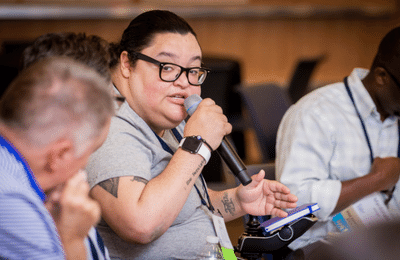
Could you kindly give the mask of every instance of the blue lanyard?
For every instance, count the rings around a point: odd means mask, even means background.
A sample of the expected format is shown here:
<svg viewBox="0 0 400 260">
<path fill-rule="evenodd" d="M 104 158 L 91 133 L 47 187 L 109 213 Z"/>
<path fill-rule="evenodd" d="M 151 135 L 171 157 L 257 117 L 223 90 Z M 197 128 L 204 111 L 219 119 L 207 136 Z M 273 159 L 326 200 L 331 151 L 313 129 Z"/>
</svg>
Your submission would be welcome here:
<svg viewBox="0 0 400 260">
<path fill-rule="evenodd" d="M 194 185 L 201 200 L 201 203 L 205 206 L 212 212 L 214 212 L 214 208 L 212 204 L 207 190 L 205 185 L 205 181 L 203 176 L 201 173 L 200 176 L 202 182 L 203 188 L 206 194 L 209 204 L 206 203 L 205 199 L 204 199 L 196 185 Z"/>
<path fill-rule="evenodd" d="M 200 177 L 202 182 L 203 188 L 206 194 L 208 202 L 209 202 L 207 205 L 207 203 L 201 194 L 201 193 L 197 186 L 195 184 L 194 186 L 201 200 L 201 203 L 207 207 L 211 212 L 214 212 L 214 207 L 212 206 L 210 198 L 206 187 L 204 178 L 202 174 L 200 174 Z M 172 155 L 174 154 L 170 147 L 166 144 L 164 140 L 153 131 L 153 132 L 157 138 L 161 145 L 164 150 Z M 178 141 L 179 143 L 182 139 L 182 137 L 175 127 L 172 131 L 174 135 Z"/>
<path fill-rule="evenodd" d="M 367 144 L 369 148 L 370 152 L 370 160 L 372 165 L 374 159 L 373 152 L 369 137 L 367 132 L 366 127 L 363 121 L 360 113 L 356 105 L 351 91 L 348 84 L 348 80 L 347 77 L 345 77 L 344 82 L 347 92 L 352 102 L 358 116 L 363 129 Z M 398 126 L 399 135 L 399 139 L 398 152 L 397 156 L 400 158 L 400 127 Z"/>
<path fill-rule="evenodd" d="M 174 154 L 170 147 L 164 142 L 164 140 L 153 131 L 153 132 L 157 138 L 160 143 L 162 147 L 165 151 L 170 153 L 172 155 Z M 172 131 L 175 137 L 178 141 L 178 143 L 182 140 L 182 136 L 181 135 L 177 130 L 176 128 L 173 128 Z"/>
<path fill-rule="evenodd" d="M 353 96 L 348 84 L 348 78 L 346 77 L 345 76 L 344 81 L 345 87 L 350 98 L 352 102 L 358 116 L 363 129 L 364 133 L 370 152 L 370 156 L 371 166 L 372 164 L 374 159 L 373 152 L 369 137 L 364 123 L 355 103 Z M 391 190 L 383 191 L 382 192 L 386 194 L 388 196 L 386 200 L 385 199 L 385 203 L 387 206 L 392 197 L 395 189 L 395 185 Z M 397 157 L 399 157 L 400 159 L 400 128 L 399 123 L 398 121 L 399 140 Z"/>
<path fill-rule="evenodd" d="M 41 188 L 36 181 L 35 177 L 34 177 L 30 168 L 25 160 L 22 156 L 13 146 L 13 145 L 8 142 L 0 135 L 0 146 L 6 148 L 8 152 L 14 156 L 16 160 L 22 164 L 29 180 L 31 186 L 34 190 L 36 194 L 40 197 L 44 203 L 46 198 L 45 194 Z"/>
<path fill-rule="evenodd" d="M 96 235 L 97 245 L 99 246 L 100 250 L 104 257 L 105 260 L 106 256 L 104 243 L 96 228 Z M 97 253 L 96 247 L 95 247 L 94 243 L 90 237 L 89 235 L 88 238 L 88 239 L 90 246 L 92 254 L 93 260 L 98 260 L 100 259 Z"/>
</svg>

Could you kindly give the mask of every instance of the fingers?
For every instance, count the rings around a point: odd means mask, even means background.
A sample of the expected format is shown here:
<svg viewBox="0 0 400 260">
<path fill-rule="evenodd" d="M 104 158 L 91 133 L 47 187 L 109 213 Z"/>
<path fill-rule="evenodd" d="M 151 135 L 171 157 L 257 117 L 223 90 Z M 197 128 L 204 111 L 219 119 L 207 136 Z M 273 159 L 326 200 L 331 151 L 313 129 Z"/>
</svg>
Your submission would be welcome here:
<svg viewBox="0 0 400 260">
<path fill-rule="evenodd" d="M 288 215 L 288 213 L 278 208 L 275 208 L 271 210 L 271 215 L 281 217 L 287 217 Z"/>
<path fill-rule="evenodd" d="M 87 179 L 86 174 L 83 170 L 80 171 L 67 181 L 65 189 L 77 190 L 80 189 L 84 188 L 87 185 L 88 190 L 89 188 L 89 186 L 87 184 L 86 177 Z"/>
<path fill-rule="evenodd" d="M 283 209 L 287 209 L 294 208 L 298 205 L 297 204 L 296 202 L 291 202 L 280 200 L 276 200 L 276 202 L 274 204 L 276 208 Z"/>
<path fill-rule="evenodd" d="M 253 181 L 257 182 L 261 182 L 264 178 L 265 176 L 265 172 L 264 170 L 260 170 L 260 172 L 259 173 L 252 176 Z"/>
<path fill-rule="evenodd" d="M 266 209 L 266 210 L 270 210 L 271 214 L 276 216 L 285 217 L 286 217 L 287 213 L 283 210 L 281 209 L 288 209 L 295 208 L 297 205 L 298 197 L 293 194 L 290 193 L 290 189 L 288 188 L 284 185 L 276 181 L 270 181 L 266 180 L 267 189 L 265 186 L 263 187 L 270 191 L 270 203 L 271 207 Z"/>
<path fill-rule="evenodd" d="M 46 209 L 49 211 L 56 223 L 59 218 L 60 214 L 60 201 L 62 193 L 63 187 L 63 185 L 59 185 L 53 190 L 48 193 L 47 194 L 47 198 L 45 204 Z"/>
<path fill-rule="evenodd" d="M 57 225 L 61 236 L 69 238 L 86 237 L 90 228 L 98 222 L 100 218 L 100 207 L 98 203 L 89 197 L 89 186 L 86 180 L 86 176 L 81 171 L 67 181 L 62 192 L 60 203 L 61 210 Z"/>
<path fill-rule="evenodd" d="M 267 180 L 265 180 L 264 185 L 264 192 L 267 193 L 270 191 L 270 192 L 277 193 L 290 194 L 290 189 L 281 183 L 277 181 Z"/>
<path fill-rule="evenodd" d="M 211 99 L 208 98 L 201 101 L 198 107 L 188 121 L 185 127 L 184 132 L 184 136 L 198 135 L 205 139 L 212 148 L 214 150 L 218 148 L 224 136 L 228 135 L 232 130 L 232 125 L 228 121 L 227 117 L 222 113 L 222 109 Z"/>
<path fill-rule="evenodd" d="M 251 176 L 252 181 L 246 186 L 244 187 L 247 189 L 254 189 L 256 187 L 264 180 L 265 172 L 264 170 L 260 170 L 260 172 Z"/>
<path fill-rule="evenodd" d="M 91 209 L 96 211 L 88 215 L 94 219 L 97 219 L 97 212 L 96 207 L 97 203 L 89 197 L 89 193 L 90 189 L 89 185 L 86 180 L 86 172 L 80 171 L 67 182 L 64 189 L 63 194 L 63 206 L 67 206 L 71 208 L 71 210 L 83 211 L 87 211 L 90 213 Z"/>
</svg>

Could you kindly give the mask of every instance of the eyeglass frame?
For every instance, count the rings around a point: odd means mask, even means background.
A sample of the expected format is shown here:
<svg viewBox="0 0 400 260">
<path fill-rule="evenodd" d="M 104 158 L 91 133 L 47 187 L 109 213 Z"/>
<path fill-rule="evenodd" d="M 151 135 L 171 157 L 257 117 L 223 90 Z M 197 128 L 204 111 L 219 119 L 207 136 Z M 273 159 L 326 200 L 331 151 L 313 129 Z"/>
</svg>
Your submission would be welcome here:
<svg viewBox="0 0 400 260">
<path fill-rule="evenodd" d="M 187 79 L 189 84 L 195 86 L 199 86 L 205 82 L 203 80 L 203 82 L 199 84 L 195 84 L 191 83 L 188 74 L 189 71 L 193 69 L 201 69 L 205 70 L 206 74 L 204 80 L 211 71 L 210 69 L 203 67 L 194 67 L 186 68 L 181 66 L 177 64 L 165 62 L 161 62 L 144 54 L 137 52 L 133 52 L 133 53 L 137 59 L 143 60 L 159 66 L 159 77 L 162 81 L 167 82 L 174 82 L 181 76 L 183 72 L 186 72 Z M 174 80 L 166 80 L 161 77 L 162 70 L 165 65 L 173 65 L 179 67 L 181 70 Z"/>
</svg>

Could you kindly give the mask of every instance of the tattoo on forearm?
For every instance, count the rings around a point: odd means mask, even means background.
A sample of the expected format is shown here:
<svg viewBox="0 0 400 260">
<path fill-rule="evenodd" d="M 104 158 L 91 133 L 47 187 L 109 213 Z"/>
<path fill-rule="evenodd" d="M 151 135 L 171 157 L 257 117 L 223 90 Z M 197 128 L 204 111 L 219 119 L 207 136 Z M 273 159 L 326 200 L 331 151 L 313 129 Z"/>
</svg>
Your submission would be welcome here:
<svg viewBox="0 0 400 260">
<path fill-rule="evenodd" d="M 206 160 L 205 162 L 205 159 L 203 159 L 200 164 L 192 174 L 194 177 L 200 170 L 201 172 L 201 168 L 205 165 Z"/>
<path fill-rule="evenodd" d="M 192 174 L 194 176 L 200 171 L 201 171 L 202 166 L 205 165 L 205 161 L 206 163 L 205 159 L 203 159 L 200 164 Z M 192 180 L 191 176 L 186 182 L 187 185 L 189 185 Z"/>
<path fill-rule="evenodd" d="M 233 216 L 235 212 L 235 206 L 231 197 L 231 199 L 228 198 L 228 193 L 225 192 L 223 197 L 222 200 L 221 200 L 224 206 L 224 209 L 226 213 L 229 213 Z"/>
<path fill-rule="evenodd" d="M 141 177 L 137 176 L 132 176 L 134 177 L 130 180 L 133 182 L 134 181 L 140 182 L 145 184 L 149 183 L 147 182 L 149 181 Z"/>
<path fill-rule="evenodd" d="M 98 185 L 111 194 L 117 199 L 118 193 L 119 177 L 114 177 L 116 178 L 112 178 L 99 183 Z"/>
</svg>

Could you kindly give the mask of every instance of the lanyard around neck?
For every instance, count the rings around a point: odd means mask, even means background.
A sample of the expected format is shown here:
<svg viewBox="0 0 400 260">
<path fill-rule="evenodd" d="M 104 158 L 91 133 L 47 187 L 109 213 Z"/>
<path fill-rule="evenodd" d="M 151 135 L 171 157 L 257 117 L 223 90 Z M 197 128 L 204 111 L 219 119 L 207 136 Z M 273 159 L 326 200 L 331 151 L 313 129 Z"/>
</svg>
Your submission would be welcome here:
<svg viewBox="0 0 400 260">
<path fill-rule="evenodd" d="M 8 142 L 1 136 L 0 137 L 0 146 L 6 148 L 8 152 L 14 156 L 16 160 L 22 164 L 29 180 L 31 186 L 34 190 L 35 192 L 40 198 L 44 203 L 46 198 L 45 194 L 41 188 L 37 183 L 30 168 L 25 160 L 19 152 Z"/>
<path fill-rule="evenodd" d="M 194 186 L 201 200 L 201 203 L 207 207 L 211 212 L 214 212 L 214 208 L 211 203 L 211 202 L 205 183 L 204 177 L 200 173 L 200 180 L 201 178 L 203 188 L 207 197 L 207 199 L 209 203 L 207 205 L 207 203 L 201 194 L 201 193 L 197 186 L 194 183 Z M 174 154 L 170 147 L 168 146 L 164 140 L 153 131 L 161 145 L 164 150 L 172 155 Z M 175 127 L 172 131 L 178 142 L 179 143 L 182 139 L 182 137 Z"/>
<path fill-rule="evenodd" d="M 160 143 L 162 147 L 165 151 L 170 153 L 172 156 L 174 153 L 171 149 L 161 137 L 159 136 L 153 131 L 153 132 L 157 138 Z M 178 142 L 178 143 L 182 140 L 182 136 L 181 135 L 177 130 L 178 129 L 174 128 L 171 130 Z"/>
<path fill-rule="evenodd" d="M 367 144 L 370 151 L 370 159 L 372 165 L 374 158 L 374 157 L 372 148 L 369 137 L 367 132 L 366 127 L 359 111 L 357 107 L 351 91 L 348 84 L 348 78 L 346 77 L 345 76 L 344 81 L 345 87 L 348 94 L 352 102 L 358 116 L 363 129 L 364 134 L 366 139 Z M 397 157 L 399 157 L 400 159 L 400 128 L 398 125 L 399 137 L 399 141 Z"/>
<path fill-rule="evenodd" d="M 365 125 L 363 121 L 360 113 L 357 108 L 356 104 L 351 91 L 348 84 L 348 78 L 346 77 L 345 76 L 344 81 L 345 87 L 350 98 L 352 102 L 358 116 L 364 132 L 365 136 L 370 152 L 370 156 L 371 166 L 372 164 L 374 159 L 372 147 L 370 141 Z M 387 206 L 393 196 L 393 192 L 394 192 L 396 186 L 394 186 L 391 190 L 383 191 L 381 191 L 387 195 L 387 197 L 384 202 Z M 399 123 L 398 121 L 399 140 L 397 157 L 399 157 L 400 159 L 400 128 Z"/>
</svg>

